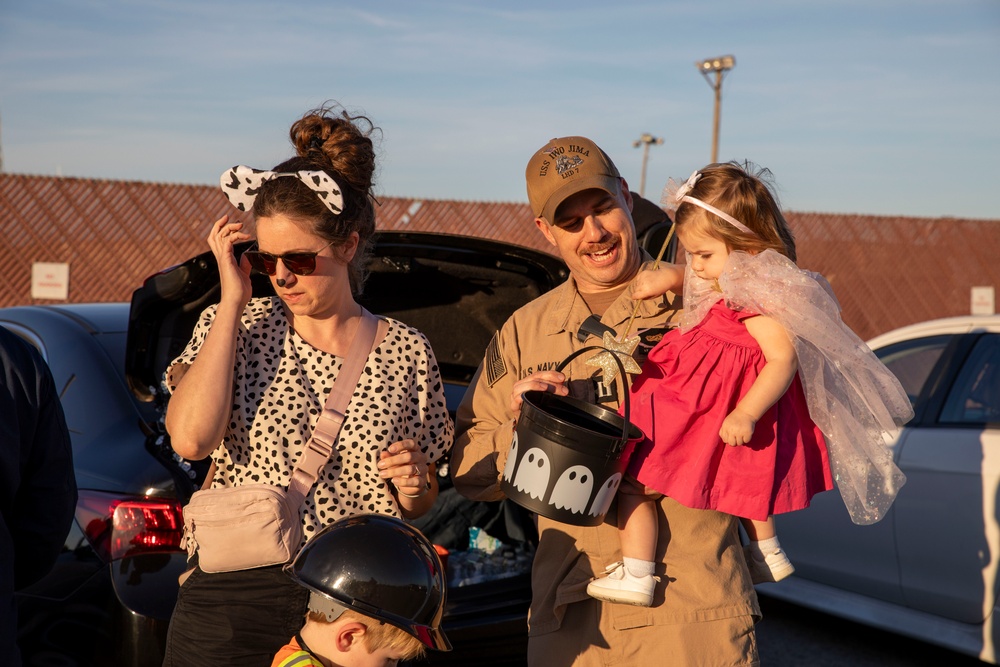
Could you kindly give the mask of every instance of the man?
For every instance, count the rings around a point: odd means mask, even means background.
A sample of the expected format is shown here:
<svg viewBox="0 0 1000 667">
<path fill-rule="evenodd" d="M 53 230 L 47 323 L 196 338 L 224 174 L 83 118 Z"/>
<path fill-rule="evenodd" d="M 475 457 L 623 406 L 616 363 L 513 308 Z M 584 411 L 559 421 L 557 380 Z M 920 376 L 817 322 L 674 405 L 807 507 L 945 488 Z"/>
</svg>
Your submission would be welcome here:
<svg viewBox="0 0 1000 667">
<path fill-rule="evenodd" d="M 70 439 L 64 416 L 49 368 L 36 349 L 0 325 L 0 654 L 7 665 L 21 665 L 21 660 L 16 641 L 17 626 L 14 591 L 33 583 L 48 573 L 61 550 L 73 518 L 77 497 Z"/>
<path fill-rule="evenodd" d="M 641 336 L 639 364 L 650 347 L 679 320 L 679 300 L 674 294 L 641 302 L 635 320 L 628 286 L 649 256 L 638 247 L 631 213 L 633 197 L 610 158 L 593 142 L 580 136 L 552 140 L 531 158 L 526 171 L 528 196 L 537 227 L 567 264 L 571 277 L 562 285 L 516 311 L 489 344 L 485 358 L 459 410 L 451 470 L 456 489 L 476 500 L 496 500 L 504 497 L 499 485 L 525 390 L 549 391 L 617 409 L 622 399 L 621 378 L 605 382 L 602 368 L 586 363 L 593 355 L 581 354 L 560 373 L 553 370 L 576 349 L 602 343 L 601 334 L 582 342 L 580 331 L 595 331 L 592 315 L 614 330 L 617 340 L 629 325 L 628 337 Z M 533 565 L 528 658 L 530 665 L 758 665 L 754 624 L 761 614 L 743 557 L 735 518 L 715 512 L 688 509 L 668 498 L 659 500 L 660 518 L 656 573 L 659 579 L 651 608 L 604 603 L 587 596 L 587 583 L 621 559 L 613 506 L 604 523 L 596 527 L 577 527 L 538 516 L 539 543 Z"/>
</svg>

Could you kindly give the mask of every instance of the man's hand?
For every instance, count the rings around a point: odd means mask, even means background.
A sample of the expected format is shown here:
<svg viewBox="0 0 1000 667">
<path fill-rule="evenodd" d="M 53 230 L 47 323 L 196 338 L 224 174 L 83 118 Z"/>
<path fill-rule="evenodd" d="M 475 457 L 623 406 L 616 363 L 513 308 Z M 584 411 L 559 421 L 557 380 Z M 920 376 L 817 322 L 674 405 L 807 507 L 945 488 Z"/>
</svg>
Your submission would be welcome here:
<svg viewBox="0 0 1000 667">
<path fill-rule="evenodd" d="M 522 395 L 528 391 L 541 391 L 563 396 L 569 395 L 569 391 L 566 385 L 567 378 L 563 373 L 556 371 L 540 371 L 527 376 L 516 382 L 512 388 L 510 407 L 515 416 L 519 416 L 522 403 Z"/>
</svg>

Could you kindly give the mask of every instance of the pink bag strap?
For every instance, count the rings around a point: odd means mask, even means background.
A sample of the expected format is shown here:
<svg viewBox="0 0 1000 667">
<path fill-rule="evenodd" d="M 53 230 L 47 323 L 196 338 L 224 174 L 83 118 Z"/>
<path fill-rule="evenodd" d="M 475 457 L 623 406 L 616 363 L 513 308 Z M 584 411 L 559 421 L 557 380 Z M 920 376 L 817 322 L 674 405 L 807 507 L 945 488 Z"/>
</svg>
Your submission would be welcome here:
<svg viewBox="0 0 1000 667">
<path fill-rule="evenodd" d="M 345 412 L 363 371 L 369 355 L 384 339 L 388 329 L 388 321 L 376 317 L 362 307 L 362 318 L 357 331 L 332 387 L 314 431 L 298 460 L 288 488 L 288 498 L 290 506 L 299 507 L 305 496 L 316 482 L 322 469 L 330 458 L 345 417 Z"/>
</svg>

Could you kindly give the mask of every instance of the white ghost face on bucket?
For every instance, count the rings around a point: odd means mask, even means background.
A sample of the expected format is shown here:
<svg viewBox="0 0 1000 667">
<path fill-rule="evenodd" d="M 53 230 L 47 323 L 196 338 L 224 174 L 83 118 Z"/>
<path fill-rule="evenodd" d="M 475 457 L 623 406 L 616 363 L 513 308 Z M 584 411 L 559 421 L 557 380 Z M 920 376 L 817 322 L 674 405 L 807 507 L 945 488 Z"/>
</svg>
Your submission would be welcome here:
<svg viewBox="0 0 1000 667">
<path fill-rule="evenodd" d="M 583 513 L 586 509 L 593 487 L 593 475 L 588 467 L 581 465 L 574 465 L 565 470 L 555 484 L 549 502 L 553 506 L 558 509 L 564 509 L 576 513 Z"/>
<path fill-rule="evenodd" d="M 517 463 L 518 445 L 518 435 L 515 431 L 504 469 L 503 479 L 509 483 L 512 480 Z"/>
<path fill-rule="evenodd" d="M 551 471 L 551 465 L 545 452 L 538 448 L 531 448 L 525 452 L 522 459 L 518 465 L 513 485 L 517 490 L 528 495 L 534 499 L 541 500 L 547 490 Z"/>
<path fill-rule="evenodd" d="M 599 490 L 590 509 L 589 514 L 592 516 L 600 516 L 604 515 L 608 512 L 611 503 L 619 487 L 622 475 L 621 473 L 615 473 L 605 481 Z"/>
</svg>

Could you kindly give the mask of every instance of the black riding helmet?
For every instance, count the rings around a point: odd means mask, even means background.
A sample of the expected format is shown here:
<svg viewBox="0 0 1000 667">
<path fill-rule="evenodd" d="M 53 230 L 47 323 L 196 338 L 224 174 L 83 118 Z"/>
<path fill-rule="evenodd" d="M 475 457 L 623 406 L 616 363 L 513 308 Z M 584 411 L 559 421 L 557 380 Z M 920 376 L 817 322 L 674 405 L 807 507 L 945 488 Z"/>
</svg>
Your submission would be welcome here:
<svg viewBox="0 0 1000 667">
<path fill-rule="evenodd" d="M 313 600 L 319 597 L 319 604 L 310 603 L 310 608 L 317 606 L 327 609 L 348 608 L 391 624 L 411 634 L 429 648 L 446 651 L 451 650 L 451 644 L 440 627 L 446 601 L 446 576 L 440 559 L 432 545 L 420 531 L 396 518 L 375 514 L 366 514 L 338 520 L 315 535 L 283 569 L 289 576 L 311 591 Z M 322 604 L 324 598 L 335 604 L 326 606 Z"/>
</svg>

